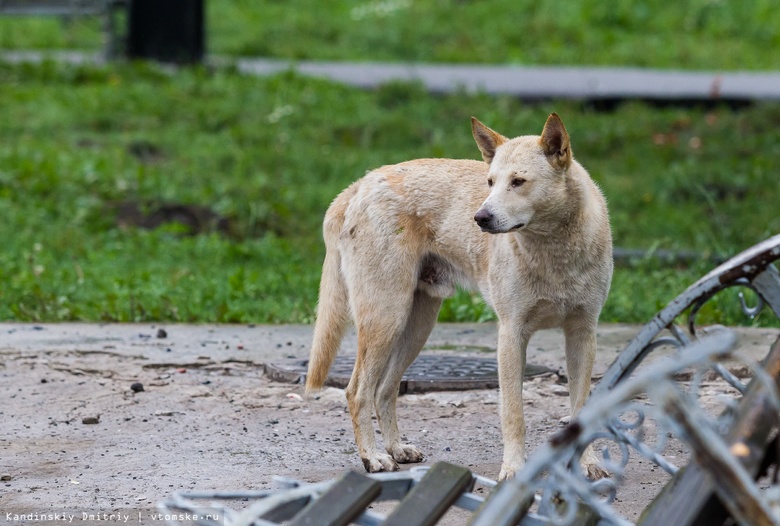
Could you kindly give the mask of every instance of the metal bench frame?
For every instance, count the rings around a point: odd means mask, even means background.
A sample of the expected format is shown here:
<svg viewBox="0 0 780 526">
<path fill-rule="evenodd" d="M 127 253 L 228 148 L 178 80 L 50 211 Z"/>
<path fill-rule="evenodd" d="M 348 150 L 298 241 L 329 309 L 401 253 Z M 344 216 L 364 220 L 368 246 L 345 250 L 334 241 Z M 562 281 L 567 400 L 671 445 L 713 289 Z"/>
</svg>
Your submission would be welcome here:
<svg viewBox="0 0 780 526">
<path fill-rule="evenodd" d="M 702 306 L 720 292 L 728 288 L 741 287 L 753 290 L 758 295 L 758 305 L 748 308 L 741 293 L 740 298 L 743 312 L 752 319 L 767 305 L 780 319 L 780 274 L 772 262 L 780 259 L 780 235 L 776 235 L 746 250 L 725 262 L 697 281 L 671 302 L 643 327 L 637 335 L 619 355 L 602 377 L 593 391 L 594 395 L 613 389 L 621 380 L 629 376 L 652 351 L 664 345 L 670 345 L 681 348 L 697 338 L 696 317 Z M 743 386 L 731 375 L 721 368 L 720 372 L 729 382 L 743 390 Z M 679 327 L 676 322 L 688 310 L 687 331 Z"/>
</svg>

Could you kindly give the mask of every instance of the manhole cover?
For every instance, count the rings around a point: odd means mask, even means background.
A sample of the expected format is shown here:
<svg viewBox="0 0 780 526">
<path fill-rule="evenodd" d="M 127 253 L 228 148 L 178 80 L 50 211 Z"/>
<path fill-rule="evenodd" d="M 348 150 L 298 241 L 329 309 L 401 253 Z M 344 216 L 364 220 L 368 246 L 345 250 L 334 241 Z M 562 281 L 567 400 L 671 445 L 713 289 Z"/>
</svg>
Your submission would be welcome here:
<svg viewBox="0 0 780 526">
<path fill-rule="evenodd" d="M 407 370 L 402 379 L 399 390 L 400 394 L 445 390 L 491 389 L 498 387 L 497 361 L 494 357 L 455 356 L 438 353 L 428 353 L 422 352 Z M 304 383 L 309 360 L 290 360 L 265 365 L 265 373 L 272 380 L 291 383 Z M 338 356 L 331 368 L 325 384 L 332 387 L 345 388 L 349 382 L 354 365 L 355 356 Z M 525 377 L 559 374 L 556 369 L 528 363 L 525 369 Z"/>
</svg>

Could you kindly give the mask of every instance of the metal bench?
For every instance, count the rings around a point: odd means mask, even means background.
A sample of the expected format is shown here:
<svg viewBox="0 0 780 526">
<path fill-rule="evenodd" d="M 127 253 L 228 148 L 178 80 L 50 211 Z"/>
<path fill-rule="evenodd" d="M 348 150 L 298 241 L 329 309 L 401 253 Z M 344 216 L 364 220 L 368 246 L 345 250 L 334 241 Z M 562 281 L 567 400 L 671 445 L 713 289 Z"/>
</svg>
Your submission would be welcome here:
<svg viewBox="0 0 780 526">
<path fill-rule="evenodd" d="M 191 523 L 207 526 L 224 526 L 277 525 L 282 524 L 318 526 L 356 524 L 364 526 L 425 526 L 434 525 L 452 506 L 475 512 L 483 502 L 483 498 L 471 492 L 475 484 L 493 488 L 495 481 L 472 474 L 468 469 L 441 461 L 432 467 L 417 467 L 405 472 L 380 473 L 368 475 L 349 472 L 339 479 L 313 484 L 306 484 L 296 480 L 277 478 L 277 483 L 283 487 L 277 490 L 246 492 L 178 492 L 158 505 L 162 515 L 177 517 L 186 516 Z M 384 515 L 367 509 L 371 503 L 400 500 L 390 514 Z M 236 510 L 225 502 L 251 501 L 251 505 L 241 510 Z"/>
<path fill-rule="evenodd" d="M 119 12 L 127 8 L 128 0 L 0 0 L 0 15 L 31 16 L 57 16 L 68 20 L 74 17 L 82 17 L 87 16 L 100 17 L 102 21 L 102 30 L 105 41 L 105 53 L 107 57 L 117 56 L 122 50 L 122 37 L 118 32 L 118 28 L 115 19 Z"/>
</svg>

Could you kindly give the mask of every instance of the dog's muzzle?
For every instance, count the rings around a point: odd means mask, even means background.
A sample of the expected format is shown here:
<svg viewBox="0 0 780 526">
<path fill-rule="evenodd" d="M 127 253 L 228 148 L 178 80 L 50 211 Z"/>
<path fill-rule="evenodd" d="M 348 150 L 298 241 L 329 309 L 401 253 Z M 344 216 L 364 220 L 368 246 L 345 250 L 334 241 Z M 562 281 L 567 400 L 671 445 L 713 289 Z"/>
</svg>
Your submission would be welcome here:
<svg viewBox="0 0 780 526">
<path fill-rule="evenodd" d="M 491 226 L 494 219 L 494 215 L 490 212 L 484 209 L 479 209 L 474 216 L 474 220 L 483 231 L 491 232 L 494 230 Z"/>
<path fill-rule="evenodd" d="M 492 213 L 483 209 L 479 209 L 473 218 L 483 232 L 494 234 L 510 232 L 522 229 L 525 225 L 525 223 L 519 223 L 508 229 L 504 229 L 496 228 L 494 221 L 495 217 Z"/>
</svg>

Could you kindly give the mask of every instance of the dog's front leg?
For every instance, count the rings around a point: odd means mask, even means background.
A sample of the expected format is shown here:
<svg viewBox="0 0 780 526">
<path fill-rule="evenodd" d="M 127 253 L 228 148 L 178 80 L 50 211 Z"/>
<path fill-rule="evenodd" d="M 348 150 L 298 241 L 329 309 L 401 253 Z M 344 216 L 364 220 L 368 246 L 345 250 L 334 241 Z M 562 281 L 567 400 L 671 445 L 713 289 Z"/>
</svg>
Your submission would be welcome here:
<svg viewBox="0 0 780 526">
<path fill-rule="evenodd" d="M 499 322 L 498 347 L 497 352 L 501 398 L 501 423 L 504 446 L 503 460 L 499 478 L 501 480 L 514 477 L 517 471 L 525 464 L 525 426 L 523 406 L 523 379 L 526 356 L 526 350 L 531 334 L 525 334 L 522 328 L 522 324 Z"/>
<path fill-rule="evenodd" d="M 587 323 L 580 319 L 575 319 L 564 325 L 564 332 L 566 340 L 566 357 L 572 415 L 576 415 L 585 403 L 589 395 L 591 384 L 591 377 L 596 351 L 596 328 L 595 323 Z M 605 478 L 609 473 L 598 465 L 598 460 L 592 445 L 589 445 L 583 453 L 580 463 L 584 473 L 592 479 Z"/>
</svg>

